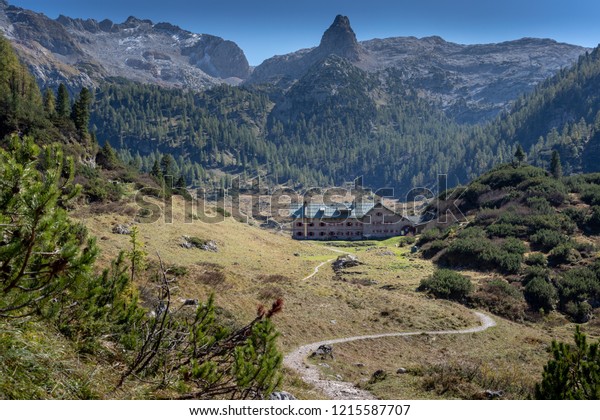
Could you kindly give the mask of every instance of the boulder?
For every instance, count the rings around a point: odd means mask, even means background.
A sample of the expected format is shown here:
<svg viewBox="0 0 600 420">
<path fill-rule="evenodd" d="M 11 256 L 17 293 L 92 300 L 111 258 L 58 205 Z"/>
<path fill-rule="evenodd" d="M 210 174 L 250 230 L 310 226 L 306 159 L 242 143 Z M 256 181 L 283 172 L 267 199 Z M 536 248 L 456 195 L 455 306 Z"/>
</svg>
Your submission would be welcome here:
<svg viewBox="0 0 600 420">
<path fill-rule="evenodd" d="M 372 384 L 383 381 L 387 378 L 387 374 L 384 370 L 380 369 L 374 372 L 371 377 L 369 381 L 370 384 Z"/>
<path fill-rule="evenodd" d="M 319 357 L 322 359 L 329 358 L 333 359 L 334 358 L 333 354 L 333 350 L 332 346 L 328 345 L 320 345 L 317 350 L 312 353 L 310 357 L 314 358 L 315 357 Z"/>
<path fill-rule="evenodd" d="M 199 303 L 198 299 L 185 299 L 183 303 L 184 306 L 197 306 Z"/>
<path fill-rule="evenodd" d="M 403 368 L 398 368 L 396 372 L 398 374 L 405 374 L 407 373 L 407 369 Z"/>
<path fill-rule="evenodd" d="M 355 255 L 348 254 L 346 255 L 340 256 L 332 263 L 332 267 L 334 271 L 338 271 L 357 266 L 362 264 Z"/>
<path fill-rule="evenodd" d="M 183 236 L 180 246 L 186 249 L 198 248 L 205 251 L 218 252 L 218 247 L 215 241 L 211 240 L 207 241 L 202 240 L 199 238 L 187 236 Z"/>
<path fill-rule="evenodd" d="M 486 390 L 485 392 L 485 396 L 489 399 L 495 399 L 502 398 L 504 394 L 504 391 L 500 390 Z"/>
<path fill-rule="evenodd" d="M 271 393 L 268 398 L 270 400 L 297 400 L 297 398 L 293 395 L 285 391 L 277 391 Z"/>
<path fill-rule="evenodd" d="M 281 230 L 282 228 L 281 224 L 276 221 L 272 219 L 268 219 L 267 221 L 259 225 L 262 229 L 263 228 Z"/>
<path fill-rule="evenodd" d="M 194 245 L 190 242 L 190 238 L 186 236 L 185 235 L 182 239 L 180 246 L 186 249 L 190 249 L 194 247 Z"/>
<path fill-rule="evenodd" d="M 206 242 L 198 248 L 205 251 L 218 252 L 218 247 L 215 241 L 213 241 L 211 240 Z"/>
<path fill-rule="evenodd" d="M 130 228 L 126 225 L 116 224 L 112 229 L 112 233 L 117 234 L 125 235 L 129 235 L 132 233 L 131 232 Z"/>
</svg>

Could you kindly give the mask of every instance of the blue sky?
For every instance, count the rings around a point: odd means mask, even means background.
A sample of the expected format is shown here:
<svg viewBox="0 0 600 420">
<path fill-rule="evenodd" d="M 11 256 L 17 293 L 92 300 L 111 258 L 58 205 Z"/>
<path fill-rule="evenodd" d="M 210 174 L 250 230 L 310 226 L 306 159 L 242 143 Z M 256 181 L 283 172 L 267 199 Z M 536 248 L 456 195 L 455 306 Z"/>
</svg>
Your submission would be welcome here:
<svg viewBox="0 0 600 420">
<path fill-rule="evenodd" d="M 55 18 L 60 14 L 74 17 L 102 19 L 107 18 L 120 23 L 131 15 L 142 18 L 173 23 L 193 32 L 213 34 L 234 41 L 244 50 L 251 64 L 256 65 L 271 56 L 317 45 L 322 34 L 337 14 L 347 15 L 359 40 L 397 36 L 422 36 L 438 35 L 449 41 L 468 44 L 504 41 L 526 37 L 552 38 L 561 41 L 594 48 L 600 43 L 600 1 L 596 0 L 534 0 L 369 0 L 365 1 L 343 0 L 305 0 L 299 1 L 275 0 L 171 0 L 167 1 L 145 0 L 107 0 L 93 1 L 71 0 L 8 0 L 10 4 L 31 9 Z"/>
</svg>

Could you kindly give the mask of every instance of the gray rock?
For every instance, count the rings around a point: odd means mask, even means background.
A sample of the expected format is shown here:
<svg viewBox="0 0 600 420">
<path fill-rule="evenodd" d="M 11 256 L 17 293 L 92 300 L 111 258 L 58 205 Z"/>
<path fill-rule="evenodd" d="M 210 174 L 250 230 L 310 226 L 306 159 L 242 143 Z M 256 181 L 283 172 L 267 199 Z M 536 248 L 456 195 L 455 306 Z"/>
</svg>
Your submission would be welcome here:
<svg viewBox="0 0 600 420">
<path fill-rule="evenodd" d="M 272 219 L 268 219 L 267 221 L 261 224 L 260 225 L 261 228 L 273 229 L 277 230 L 281 230 L 282 228 L 281 224 L 276 221 Z"/>
<path fill-rule="evenodd" d="M 195 246 L 190 242 L 190 238 L 188 236 L 184 236 L 182 239 L 182 241 L 180 244 L 180 246 L 186 249 L 191 249 Z"/>
<path fill-rule="evenodd" d="M 199 303 L 198 299 L 185 299 L 183 303 L 184 306 L 197 306 Z"/>
<path fill-rule="evenodd" d="M 192 89 L 201 89 L 225 83 L 237 84 L 250 74 L 251 69 L 244 53 L 234 42 L 206 34 L 195 34 L 168 23 L 156 23 L 131 17 L 122 23 L 114 23 L 109 20 L 97 21 L 93 19 L 74 19 L 62 16 L 54 20 L 40 13 L 11 6 L 7 8 L 0 8 L 0 33 L 8 35 L 16 41 L 13 45 L 22 52 L 33 50 L 39 53 L 27 55 L 28 64 L 41 84 L 54 86 L 63 81 L 69 86 L 96 86 L 107 77 L 121 77 L 149 84 L 159 83 L 171 87 L 184 87 Z"/>
<path fill-rule="evenodd" d="M 272 393 L 271 393 L 268 398 L 270 400 L 297 400 L 297 398 L 293 395 L 292 394 L 285 391 L 277 391 Z"/>
<path fill-rule="evenodd" d="M 403 368 L 398 368 L 400 369 L 397 369 L 396 373 L 399 374 L 405 374 L 407 373 L 407 369 Z"/>
<path fill-rule="evenodd" d="M 489 399 L 493 399 L 502 398 L 504 394 L 504 391 L 500 390 L 486 390 L 485 392 L 485 396 Z"/>
<path fill-rule="evenodd" d="M 333 271 L 338 271 L 349 268 L 357 266 L 362 264 L 356 256 L 349 254 L 347 255 L 339 256 L 332 264 Z"/>
<path fill-rule="evenodd" d="M 387 378 L 387 374 L 384 370 L 380 369 L 374 372 L 371 377 L 369 381 L 370 384 L 372 384 L 383 381 Z"/>
<path fill-rule="evenodd" d="M 211 240 L 207 241 L 202 241 L 197 238 L 192 238 L 188 236 L 183 236 L 180 246 L 187 249 L 197 248 L 206 251 L 214 252 L 218 252 L 218 247 L 215 241 Z"/>
<path fill-rule="evenodd" d="M 557 73 L 561 69 L 575 63 L 579 56 L 589 50 L 583 47 L 561 43 L 548 39 L 527 38 L 494 44 L 462 45 L 446 41 L 437 36 L 421 38 L 409 37 L 396 37 L 358 42 L 347 18 L 339 15 L 324 35 L 318 47 L 304 49 L 284 55 L 272 57 L 255 68 L 246 83 L 278 83 L 286 87 L 292 85 L 314 69 L 316 63 L 333 54 L 362 70 L 370 73 L 390 71 L 390 79 L 417 89 L 424 99 L 434 104 L 442 103 L 445 110 L 460 121 L 474 123 L 491 119 L 504 110 L 523 93 L 531 91 L 536 84 Z"/>
<path fill-rule="evenodd" d="M 328 345 L 320 345 L 317 350 L 312 353 L 310 357 L 314 358 L 316 357 L 320 357 L 323 361 L 325 358 L 329 358 L 333 359 L 334 358 L 333 354 L 333 350 L 332 346 Z"/>
<path fill-rule="evenodd" d="M 218 247 L 215 241 L 210 240 L 212 241 L 208 241 L 204 244 L 199 247 L 201 250 L 213 252 L 218 252 Z"/>
<path fill-rule="evenodd" d="M 130 228 L 126 225 L 125 225 L 117 224 L 119 225 L 115 225 L 112 229 L 112 233 L 117 234 L 125 235 L 129 235 L 132 233 L 131 232 Z"/>
</svg>

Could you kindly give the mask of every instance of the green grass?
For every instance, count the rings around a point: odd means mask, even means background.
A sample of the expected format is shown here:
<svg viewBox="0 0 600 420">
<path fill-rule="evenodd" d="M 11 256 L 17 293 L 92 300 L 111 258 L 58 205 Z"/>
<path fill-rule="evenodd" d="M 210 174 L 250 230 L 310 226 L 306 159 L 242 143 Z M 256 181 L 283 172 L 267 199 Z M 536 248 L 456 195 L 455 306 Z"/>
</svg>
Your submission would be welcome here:
<svg viewBox="0 0 600 420">
<path fill-rule="evenodd" d="M 74 352 L 68 340 L 62 339 L 60 335 L 49 330 L 47 325 L 40 323 L 15 323 L 3 322 L 0 327 L 0 399 L 89 399 L 98 398 L 101 392 L 94 379 L 94 372 L 91 367 L 81 362 Z"/>
<path fill-rule="evenodd" d="M 321 262 L 329 260 L 329 259 L 337 257 L 337 255 L 342 255 L 340 254 L 335 254 L 331 253 L 331 254 L 318 255 L 314 255 L 302 257 L 304 260 L 308 261 L 317 262 Z"/>
</svg>

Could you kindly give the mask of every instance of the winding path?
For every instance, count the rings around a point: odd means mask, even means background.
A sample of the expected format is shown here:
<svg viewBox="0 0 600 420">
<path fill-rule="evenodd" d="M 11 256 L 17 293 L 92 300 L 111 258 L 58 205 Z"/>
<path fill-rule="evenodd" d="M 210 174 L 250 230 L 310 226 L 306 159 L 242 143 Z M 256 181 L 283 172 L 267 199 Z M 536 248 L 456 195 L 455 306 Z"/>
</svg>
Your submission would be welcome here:
<svg viewBox="0 0 600 420">
<path fill-rule="evenodd" d="M 321 345 L 330 345 L 361 340 L 411 336 L 424 334 L 435 335 L 467 334 L 481 332 L 495 326 L 496 322 L 490 317 L 480 312 L 472 312 L 480 319 L 480 325 L 474 327 L 458 330 L 422 331 L 385 333 L 350 337 L 326 340 L 304 345 L 285 356 L 284 361 L 285 366 L 297 372 L 305 382 L 312 385 L 325 395 L 331 399 L 356 400 L 371 400 L 376 399 L 372 394 L 367 391 L 356 388 L 352 383 L 321 378 L 319 370 L 317 366 L 306 362 L 305 359 Z M 312 277 L 318 273 L 320 267 L 334 259 L 331 259 L 318 265 L 311 274 L 303 279 L 306 280 Z"/>
<path fill-rule="evenodd" d="M 333 258 L 323 262 L 316 266 L 311 274 L 302 279 L 302 281 L 308 280 L 309 279 L 316 275 L 321 267 L 326 264 L 329 263 L 334 260 Z"/>
<path fill-rule="evenodd" d="M 316 266 L 311 274 L 302 279 L 302 281 L 308 280 L 317 274 L 322 266 L 333 261 L 336 258 L 332 258 L 325 261 Z M 347 252 L 335 249 L 336 248 L 324 248 L 330 251 L 342 254 L 348 254 Z"/>
</svg>

